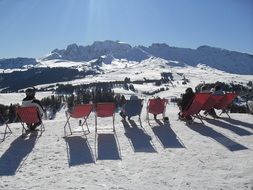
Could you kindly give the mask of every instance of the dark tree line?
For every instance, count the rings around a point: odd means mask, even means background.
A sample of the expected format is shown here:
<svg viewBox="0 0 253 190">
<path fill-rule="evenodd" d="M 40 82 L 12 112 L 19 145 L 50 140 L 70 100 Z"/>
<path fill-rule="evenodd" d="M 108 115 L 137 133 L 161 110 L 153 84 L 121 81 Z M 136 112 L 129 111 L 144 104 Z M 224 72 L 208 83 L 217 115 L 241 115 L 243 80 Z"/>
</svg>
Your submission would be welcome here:
<svg viewBox="0 0 253 190">
<path fill-rule="evenodd" d="M 75 89 L 73 94 L 69 95 L 67 98 L 67 104 L 69 109 L 71 109 L 74 105 L 79 104 L 91 103 L 106 102 L 114 102 L 114 92 L 112 89 L 110 84 L 99 84 L 95 87 L 87 88 Z"/>
</svg>

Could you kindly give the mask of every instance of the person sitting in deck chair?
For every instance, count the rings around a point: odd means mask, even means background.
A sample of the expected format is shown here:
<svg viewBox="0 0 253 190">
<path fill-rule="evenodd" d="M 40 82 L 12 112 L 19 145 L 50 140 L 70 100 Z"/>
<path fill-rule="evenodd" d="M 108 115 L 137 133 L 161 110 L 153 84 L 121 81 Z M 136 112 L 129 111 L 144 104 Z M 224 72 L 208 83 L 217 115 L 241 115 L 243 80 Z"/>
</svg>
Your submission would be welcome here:
<svg viewBox="0 0 253 190">
<path fill-rule="evenodd" d="M 181 119 L 192 120 L 191 116 L 186 117 L 188 118 L 183 118 L 182 116 L 182 112 L 188 109 L 188 108 L 191 104 L 193 100 L 195 94 L 192 89 L 193 88 L 188 88 L 185 90 L 185 94 L 182 95 L 182 99 L 180 103 L 179 104 L 179 110 L 180 108 L 179 117 Z"/>
<path fill-rule="evenodd" d="M 35 94 L 36 92 L 35 88 L 28 88 L 27 90 L 26 88 L 25 94 L 26 92 L 26 96 L 22 101 L 22 107 L 35 106 L 38 108 L 39 112 L 38 115 L 39 113 L 39 118 L 42 118 L 44 113 L 45 113 L 45 111 L 42 106 L 40 101 L 35 98 Z M 37 126 L 39 126 L 41 124 L 41 120 L 40 122 L 32 124 L 33 125 L 27 125 L 28 129 L 33 130 L 35 130 Z"/>
<path fill-rule="evenodd" d="M 122 106 L 121 110 L 119 114 L 122 118 L 124 121 L 126 119 L 125 108 L 126 100 Z M 130 100 L 138 100 L 139 99 L 138 96 L 134 95 L 131 95 L 130 98 Z M 130 118 L 132 117 L 128 116 L 128 120 L 132 119 Z"/>
</svg>

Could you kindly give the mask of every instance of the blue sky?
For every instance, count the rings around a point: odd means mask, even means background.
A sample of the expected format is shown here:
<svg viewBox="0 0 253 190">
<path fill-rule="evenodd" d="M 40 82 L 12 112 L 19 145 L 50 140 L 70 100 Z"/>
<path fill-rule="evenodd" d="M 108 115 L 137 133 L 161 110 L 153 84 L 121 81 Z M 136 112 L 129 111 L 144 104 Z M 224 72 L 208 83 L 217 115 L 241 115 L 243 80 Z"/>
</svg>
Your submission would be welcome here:
<svg viewBox="0 0 253 190">
<path fill-rule="evenodd" d="M 126 42 L 132 45 L 143 45 L 148 46 L 156 42 L 166 43 L 171 46 L 191 48 L 196 48 L 202 45 L 207 45 L 253 54 L 253 0 L 0 0 L 0 58 L 20 57 L 33 57 L 38 58 L 43 56 L 55 48 L 62 49 L 72 43 L 76 43 L 80 45 L 89 45 L 98 40 L 118 40 Z"/>
</svg>

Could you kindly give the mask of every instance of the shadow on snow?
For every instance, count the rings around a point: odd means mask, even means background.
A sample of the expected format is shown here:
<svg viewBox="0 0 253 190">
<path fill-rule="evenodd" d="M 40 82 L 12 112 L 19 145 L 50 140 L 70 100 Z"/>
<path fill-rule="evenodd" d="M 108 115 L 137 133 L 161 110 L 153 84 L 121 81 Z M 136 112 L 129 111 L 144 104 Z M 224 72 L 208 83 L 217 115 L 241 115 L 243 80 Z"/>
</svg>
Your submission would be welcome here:
<svg viewBox="0 0 253 190">
<path fill-rule="evenodd" d="M 184 144 L 183 143 L 171 128 L 169 122 L 164 122 L 164 123 L 157 119 L 155 119 L 156 123 L 156 124 L 153 125 L 152 123 L 151 128 L 161 144 L 162 144 L 163 148 L 185 148 Z"/>
<path fill-rule="evenodd" d="M 81 165 L 83 164 L 94 163 L 94 156 L 93 156 L 91 148 L 87 139 L 80 136 L 72 136 L 70 137 L 65 137 L 65 139 L 67 146 L 68 162 L 70 167 L 73 166 Z"/>
<path fill-rule="evenodd" d="M 195 131 L 204 136 L 205 136 L 209 137 L 218 142 L 229 150 L 232 151 L 236 151 L 248 149 L 248 148 L 230 139 L 221 133 L 220 133 L 209 127 L 204 125 L 201 126 L 197 126 L 193 124 L 192 125 L 188 125 L 189 128 Z"/>
<path fill-rule="evenodd" d="M 98 160 L 116 160 L 121 159 L 119 150 L 117 140 L 115 134 L 98 134 L 97 137 L 97 143 Z"/>
<path fill-rule="evenodd" d="M 38 133 L 39 132 L 35 131 L 26 138 L 24 138 L 21 136 L 14 140 L 10 145 L 10 146 L 2 156 L 1 155 L 0 162 L 0 176 L 8 176 L 15 175 L 17 171 L 21 168 L 28 156 L 32 151 L 37 141 Z"/>
<path fill-rule="evenodd" d="M 131 144 L 134 151 L 135 152 L 148 152 L 152 153 L 153 152 L 157 152 L 154 147 L 153 145 L 151 136 L 148 135 L 145 131 L 141 124 L 139 125 L 143 128 L 139 128 L 135 121 L 131 120 L 130 119 L 129 123 L 126 121 L 122 121 L 124 127 L 125 133 L 125 135 L 129 140 Z"/>
<path fill-rule="evenodd" d="M 234 125 L 232 125 L 228 123 L 226 123 L 220 120 L 206 120 L 207 122 L 211 124 L 222 128 L 227 129 L 231 131 L 240 136 L 245 136 L 252 135 L 252 133 L 246 130 Z"/>
</svg>

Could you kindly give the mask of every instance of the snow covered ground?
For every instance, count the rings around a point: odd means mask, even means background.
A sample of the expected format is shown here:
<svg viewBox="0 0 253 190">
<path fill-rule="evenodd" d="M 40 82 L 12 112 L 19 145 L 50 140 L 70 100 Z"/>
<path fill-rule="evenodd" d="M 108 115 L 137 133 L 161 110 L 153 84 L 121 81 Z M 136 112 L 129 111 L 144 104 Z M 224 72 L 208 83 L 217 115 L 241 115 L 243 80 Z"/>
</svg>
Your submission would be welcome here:
<svg viewBox="0 0 253 190">
<path fill-rule="evenodd" d="M 134 84 L 137 95 L 144 99 L 144 105 L 141 117 L 142 126 L 135 117 L 131 122 L 123 123 L 117 111 L 115 120 L 116 134 L 111 132 L 100 134 L 95 139 L 94 126 L 94 112 L 89 116 L 88 123 L 91 133 L 86 136 L 78 134 L 64 138 L 65 108 L 58 112 L 54 120 L 44 120 L 46 130 L 40 137 L 38 133 L 34 133 L 26 138 L 21 138 L 21 125 L 17 123 L 10 124 L 13 134 L 0 144 L 0 189 L 7 190 L 17 189 L 21 190 L 60 189 L 128 189 L 133 190 L 148 189 L 200 189 L 253 189 L 253 116 L 246 114 L 231 114 L 231 120 L 224 115 L 222 119 L 209 119 L 204 121 L 204 125 L 197 121 L 188 127 L 184 122 L 178 120 L 178 107 L 170 101 L 165 114 L 170 118 L 168 123 L 152 120 L 150 126 L 146 120 L 146 104 L 150 96 L 143 95 L 143 91 L 153 91 L 161 88 L 150 84 Z M 169 90 L 155 94 L 165 98 L 179 97 L 187 87 L 193 87 L 202 82 L 235 82 L 245 84 L 252 79 L 252 75 L 239 75 L 226 73 L 203 65 L 198 65 L 198 67 L 184 66 L 172 61 L 168 61 L 158 58 L 151 58 L 138 63 L 130 63 L 114 62 L 110 65 L 101 65 L 105 73 L 98 75 L 61 83 L 74 85 L 99 81 L 109 81 L 122 80 L 126 77 L 130 77 L 132 81 L 145 78 L 152 79 L 161 79 L 160 72 L 171 72 L 174 78 L 173 85 L 169 85 Z M 0 94 L 0 104 L 6 105 L 20 103 L 24 97 L 24 93 L 13 93 L 11 94 Z M 51 61 L 45 61 L 43 66 L 65 66 L 69 64 L 73 67 L 87 68 L 87 64 L 81 63 L 68 63 Z M 112 128 L 112 118 L 98 118 L 98 128 Z M 114 88 L 115 93 L 125 94 L 127 98 L 135 92 L 125 90 L 121 88 Z M 39 99 L 53 94 L 50 92 L 40 92 L 35 95 Z M 186 85 L 182 85 L 183 76 L 191 81 Z M 72 124 L 78 130 L 78 120 L 72 120 Z M 47 84 L 36 87 L 48 86 L 52 84 Z M 0 133 L 5 129 L 0 126 Z"/>
<path fill-rule="evenodd" d="M 46 131 L 40 136 L 36 132 L 26 138 L 21 138 L 21 127 L 19 123 L 10 124 L 13 134 L 0 144 L 0 189 L 6 190 L 49 189 L 145 189 L 200 189 L 253 189 L 253 116 L 246 114 L 231 114 L 231 120 L 224 115 L 222 119 L 213 119 L 205 120 L 203 125 L 197 119 L 195 124 L 188 126 L 183 122 L 177 120 L 178 107 L 171 103 L 167 106 L 166 114 L 169 118 L 169 122 L 164 124 L 162 120 L 157 121 L 151 120 L 150 126 L 146 120 L 146 100 L 150 97 L 144 97 L 145 101 L 141 117 L 142 126 L 134 116 L 131 122 L 122 123 L 118 112 L 115 118 L 116 133 L 107 133 L 99 134 L 95 146 L 94 119 L 94 112 L 89 116 L 88 123 L 91 133 L 86 136 L 78 134 L 64 138 L 64 132 L 63 128 L 66 121 L 64 108 L 58 112 L 54 120 L 44 120 Z M 98 118 L 98 128 L 112 127 L 112 118 Z M 9 94 L 9 99 L 4 99 L 8 105 L 11 100 L 19 100 L 20 94 Z M 159 93 L 161 97 L 170 98 L 174 93 L 166 92 Z M 72 120 L 71 124 L 78 131 L 78 120 Z M 1 132 L 4 127 L 0 126 Z M 3 97 L 1 93 L 1 102 Z"/>
</svg>

